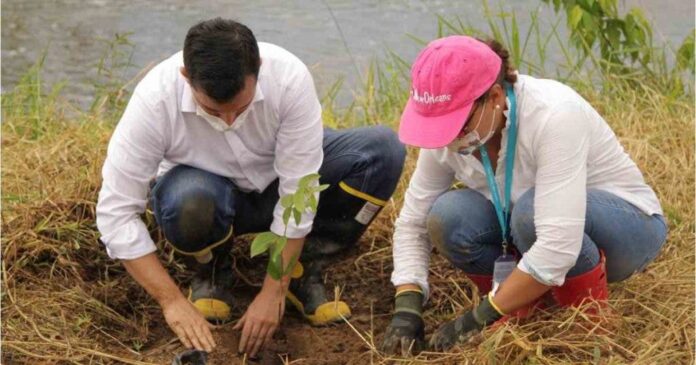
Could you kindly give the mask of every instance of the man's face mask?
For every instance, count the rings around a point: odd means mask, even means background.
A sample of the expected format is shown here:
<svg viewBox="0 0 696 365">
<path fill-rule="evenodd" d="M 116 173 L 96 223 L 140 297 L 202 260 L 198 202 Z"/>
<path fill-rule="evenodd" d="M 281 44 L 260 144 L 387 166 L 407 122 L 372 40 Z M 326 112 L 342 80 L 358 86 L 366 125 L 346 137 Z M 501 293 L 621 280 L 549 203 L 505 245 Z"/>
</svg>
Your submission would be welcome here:
<svg viewBox="0 0 696 365">
<path fill-rule="evenodd" d="M 201 117 L 205 120 L 215 129 L 222 132 L 229 130 L 243 123 L 249 113 L 250 108 L 248 108 L 243 112 L 236 117 L 232 125 L 228 125 L 224 120 L 216 116 L 214 116 L 208 113 L 199 105 L 197 105 L 196 114 Z"/>
<path fill-rule="evenodd" d="M 457 138 L 447 146 L 450 151 L 464 155 L 468 155 L 474 152 L 478 148 L 486 143 L 494 134 L 494 120 L 496 113 L 494 111 L 490 125 L 490 130 L 482 139 L 477 130 L 483 117 L 484 111 L 487 103 L 487 99 L 483 105 L 482 110 L 475 126 L 472 131 L 461 137 Z"/>
</svg>

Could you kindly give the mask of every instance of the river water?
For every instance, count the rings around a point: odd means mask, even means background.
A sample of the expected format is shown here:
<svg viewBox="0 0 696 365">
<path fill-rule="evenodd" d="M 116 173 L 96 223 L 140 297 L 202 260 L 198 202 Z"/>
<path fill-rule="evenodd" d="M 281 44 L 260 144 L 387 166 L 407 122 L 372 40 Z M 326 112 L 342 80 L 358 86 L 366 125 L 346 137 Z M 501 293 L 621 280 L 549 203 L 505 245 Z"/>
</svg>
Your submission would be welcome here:
<svg viewBox="0 0 696 365">
<path fill-rule="evenodd" d="M 141 70 L 181 49 L 187 29 L 197 21 L 217 16 L 234 18 L 249 26 L 260 40 L 278 44 L 296 54 L 311 68 L 320 92 L 339 78 L 345 78 L 347 90 L 354 89 L 371 60 L 384 56 L 389 49 L 410 62 L 420 47 L 409 35 L 422 39 L 432 39 L 437 33 L 437 14 L 449 19 L 458 17 L 479 29 L 487 29 L 481 1 L 456 0 L 419 1 L 405 0 L 298 0 L 292 1 L 270 0 L 210 0 L 203 2 L 183 0 L 152 1 L 148 0 L 2 0 L 2 87 L 5 91 L 14 85 L 22 73 L 45 52 L 44 79 L 48 84 L 66 80 L 66 96 L 86 106 L 94 90 L 92 85 L 95 75 L 95 65 L 106 50 L 105 40 L 113 39 L 115 33 L 130 33 L 128 38 L 134 45 L 131 61 L 133 65 L 122 73 L 124 78 L 131 79 Z M 694 25 L 694 0 L 632 0 L 620 2 L 623 9 L 638 5 L 653 23 L 657 40 L 679 44 Z M 497 0 L 488 2 L 491 9 L 515 12 L 522 28 L 529 24 L 529 12 L 536 11 L 545 26 L 558 19 L 549 6 L 538 0 L 519 0 L 506 2 Z M 565 32 L 565 24 L 562 20 L 560 28 Z"/>
</svg>

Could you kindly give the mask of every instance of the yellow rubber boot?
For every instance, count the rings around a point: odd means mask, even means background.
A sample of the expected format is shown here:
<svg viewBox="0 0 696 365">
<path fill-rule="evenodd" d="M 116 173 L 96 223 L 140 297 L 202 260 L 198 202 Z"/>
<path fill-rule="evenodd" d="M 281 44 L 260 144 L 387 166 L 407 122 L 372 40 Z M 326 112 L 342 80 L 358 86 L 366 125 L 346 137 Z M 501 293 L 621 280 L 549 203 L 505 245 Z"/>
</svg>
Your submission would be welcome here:
<svg viewBox="0 0 696 365">
<path fill-rule="evenodd" d="M 213 261 L 199 268 L 191 283 L 188 295 L 188 299 L 208 321 L 215 323 L 221 323 L 230 320 L 233 299 L 232 292 L 232 271 L 230 261 L 228 255 L 221 255 L 220 257 L 216 257 Z"/>
<path fill-rule="evenodd" d="M 305 270 L 301 263 L 297 262 L 293 272 L 287 299 L 313 326 L 322 326 L 343 321 L 351 316 L 351 310 L 347 303 L 336 299 L 329 301 L 327 297 L 320 270 L 316 269 Z"/>
</svg>

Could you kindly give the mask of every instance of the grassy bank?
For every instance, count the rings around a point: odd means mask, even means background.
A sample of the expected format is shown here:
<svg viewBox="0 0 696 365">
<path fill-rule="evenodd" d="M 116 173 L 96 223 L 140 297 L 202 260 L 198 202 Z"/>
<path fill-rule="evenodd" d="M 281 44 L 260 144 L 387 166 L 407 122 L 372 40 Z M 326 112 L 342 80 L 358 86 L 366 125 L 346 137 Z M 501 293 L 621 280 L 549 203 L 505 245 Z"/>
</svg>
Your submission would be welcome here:
<svg viewBox="0 0 696 365">
<path fill-rule="evenodd" d="M 2 358 L 4 364 L 157 364 L 179 349 L 156 304 L 125 272 L 119 263 L 109 259 L 99 241 L 95 225 L 95 206 L 107 143 L 128 94 L 119 87 L 102 90 L 101 100 L 85 113 L 61 99 L 60 89 L 42 89 L 39 67 L 30 70 L 16 87 L 2 96 Z M 462 346 L 446 354 L 422 354 L 414 363 L 566 364 L 571 363 L 616 364 L 687 364 L 694 359 L 694 114 L 693 89 L 678 86 L 670 72 L 603 73 L 599 64 L 584 69 L 566 68 L 562 77 L 588 99 L 606 119 L 660 198 L 671 228 L 665 249 L 648 270 L 624 282 L 612 285 L 607 320 L 596 326 L 582 314 L 571 310 L 540 315 L 522 323 L 486 331 L 474 344 Z M 340 333 L 350 345 L 336 350 L 344 361 L 358 363 L 390 361 L 372 350 L 380 342 L 391 308 L 389 274 L 391 270 L 390 233 L 418 152 L 410 149 L 406 170 L 393 201 L 363 238 L 357 253 L 330 272 L 330 283 L 343 286 L 357 316 L 351 325 L 328 330 Z M 373 67 L 352 106 L 336 108 L 333 88 L 323 100 L 325 124 L 340 127 L 382 123 L 396 128 L 407 93 L 408 63 L 391 56 Z M 472 284 L 436 255 L 430 268 L 434 294 L 425 314 L 428 334 L 444 320 L 473 304 Z M 154 226 L 150 224 L 163 260 L 182 285 L 189 279 Z M 249 261 L 244 239 L 235 250 L 240 275 L 257 281 L 262 270 L 245 270 L 257 263 Z M 362 281 L 345 281 L 355 277 L 371 279 L 382 295 L 366 298 Z M 296 352 L 290 348 L 291 359 L 306 358 L 299 363 L 313 363 L 312 351 Z M 443 33 L 467 30 L 451 23 L 440 24 Z M 532 68 L 523 52 L 518 52 L 523 72 Z M 298 331 L 315 331 L 298 324 Z M 313 354 L 327 350 L 317 346 Z M 575 64 L 576 56 L 567 56 Z"/>
</svg>

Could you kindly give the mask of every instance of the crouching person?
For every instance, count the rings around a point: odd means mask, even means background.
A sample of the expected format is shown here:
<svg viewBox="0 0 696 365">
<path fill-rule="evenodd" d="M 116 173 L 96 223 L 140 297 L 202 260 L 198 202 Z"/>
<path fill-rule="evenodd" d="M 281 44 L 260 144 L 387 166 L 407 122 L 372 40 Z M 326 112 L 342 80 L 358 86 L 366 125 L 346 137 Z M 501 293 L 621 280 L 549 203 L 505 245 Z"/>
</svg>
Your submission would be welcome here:
<svg viewBox="0 0 696 365">
<path fill-rule="evenodd" d="M 667 229 L 659 201 L 636 165 L 625 152 L 609 126 L 590 104 L 569 87 L 552 80 L 544 80 L 518 74 L 508 63 L 508 53 L 496 42 L 485 43 L 467 36 L 454 36 L 433 41 L 419 56 L 412 67 L 412 93 L 401 119 L 399 134 L 402 142 L 421 148 L 416 168 L 410 182 L 394 233 L 394 271 L 391 279 L 396 288 L 395 313 L 385 335 L 383 350 L 390 352 L 406 352 L 424 348 L 422 306 L 428 295 L 428 266 L 431 244 L 455 266 L 463 271 L 484 295 L 480 305 L 442 325 L 430 338 L 432 350 L 442 351 L 472 336 L 484 327 L 502 319 L 527 315 L 548 291 L 554 306 L 577 306 L 589 301 L 604 301 L 608 298 L 607 283 L 621 281 L 642 270 L 655 259 L 664 243 Z M 467 188 L 451 190 L 454 181 L 462 182 Z"/>
<path fill-rule="evenodd" d="M 249 28 L 231 20 L 217 18 L 199 23 L 189 30 L 182 51 L 159 64 L 138 84 L 109 144 L 97 209 L 97 223 L 110 258 L 120 259 L 132 277 L 160 304 L 166 321 L 185 346 L 211 352 L 215 345 L 209 321 L 228 321 L 234 300 L 230 248 L 235 235 L 270 230 L 290 238 L 282 254 L 286 263 L 295 256 L 301 258 L 293 274 L 278 281 L 266 275 L 261 289 L 235 328 L 242 330 L 239 351 L 254 356 L 270 339 L 282 319 L 286 298 L 315 326 L 334 322 L 350 315 L 348 303 L 330 301 L 322 282 L 322 268 L 340 253 L 353 246 L 396 189 L 406 152 L 393 131 L 381 127 L 335 130 L 322 128 L 321 109 L 309 71 L 299 59 L 279 46 L 257 42 Z M 156 257 L 156 247 L 139 215 L 143 213 L 148 200 L 164 236 L 195 274 L 187 292 L 183 294 Z M 285 230 L 279 196 L 294 193 L 301 177 L 319 172 L 320 182 L 331 186 L 320 194 L 317 214 L 306 213 L 298 226 L 292 219 Z"/>
</svg>

